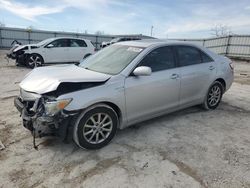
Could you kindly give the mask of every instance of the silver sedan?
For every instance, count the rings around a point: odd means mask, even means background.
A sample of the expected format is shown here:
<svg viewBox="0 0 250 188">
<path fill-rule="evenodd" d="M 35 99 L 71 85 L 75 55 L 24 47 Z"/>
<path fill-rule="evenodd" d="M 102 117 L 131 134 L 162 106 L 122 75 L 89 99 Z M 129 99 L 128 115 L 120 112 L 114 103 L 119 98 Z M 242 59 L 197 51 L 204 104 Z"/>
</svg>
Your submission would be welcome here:
<svg viewBox="0 0 250 188">
<path fill-rule="evenodd" d="M 20 96 L 15 99 L 15 105 L 21 113 L 24 126 L 31 131 L 34 137 L 41 137 L 49 135 L 59 136 L 66 140 L 70 134 L 80 148 L 97 149 L 109 144 L 118 129 L 122 129 L 136 123 L 150 119 L 168 113 L 195 105 L 201 105 L 208 110 L 213 110 L 218 106 L 224 93 L 229 89 L 233 81 L 233 64 L 228 58 L 218 55 L 203 47 L 191 43 L 156 40 L 140 40 L 142 41 L 125 42 L 112 45 L 91 56 L 78 65 L 63 65 L 37 68 L 27 75 L 20 84 L 21 90 Z"/>
</svg>

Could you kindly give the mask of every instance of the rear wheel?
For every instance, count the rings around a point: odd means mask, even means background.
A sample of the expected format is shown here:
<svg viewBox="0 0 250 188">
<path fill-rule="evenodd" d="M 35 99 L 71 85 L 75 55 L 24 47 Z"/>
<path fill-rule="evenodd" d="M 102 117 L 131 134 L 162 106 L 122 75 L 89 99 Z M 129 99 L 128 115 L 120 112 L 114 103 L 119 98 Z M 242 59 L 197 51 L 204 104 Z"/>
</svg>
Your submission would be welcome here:
<svg viewBox="0 0 250 188">
<path fill-rule="evenodd" d="M 111 141 L 115 134 L 117 129 L 118 123 L 118 118 L 116 112 L 110 107 L 106 105 L 99 105 L 95 107 L 80 115 L 77 122 L 76 123 L 74 129 L 74 133 L 73 137 L 76 144 L 82 148 L 89 149 L 98 149 L 103 147 L 109 143 Z"/>
<path fill-rule="evenodd" d="M 223 86 L 220 82 L 216 81 L 210 86 L 210 87 L 207 94 L 206 98 L 203 104 L 203 107 L 208 110 L 210 109 L 214 109 L 217 108 L 221 100 L 223 93 Z"/>
<path fill-rule="evenodd" d="M 27 59 L 26 64 L 28 67 L 33 69 L 33 68 L 37 67 L 42 66 L 42 65 L 44 62 L 44 61 L 41 55 L 37 54 L 32 54 L 28 56 Z"/>
<path fill-rule="evenodd" d="M 87 54 L 82 58 L 84 59 L 90 56 L 92 54 Z"/>
</svg>

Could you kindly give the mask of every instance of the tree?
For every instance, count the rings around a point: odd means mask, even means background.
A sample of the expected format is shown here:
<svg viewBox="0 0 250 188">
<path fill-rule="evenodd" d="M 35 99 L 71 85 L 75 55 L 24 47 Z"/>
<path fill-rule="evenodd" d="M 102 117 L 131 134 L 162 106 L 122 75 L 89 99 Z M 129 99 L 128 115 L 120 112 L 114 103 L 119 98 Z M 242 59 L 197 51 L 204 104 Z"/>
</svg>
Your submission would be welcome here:
<svg viewBox="0 0 250 188">
<path fill-rule="evenodd" d="M 232 33 L 231 28 L 226 25 L 218 24 L 216 25 L 211 29 L 212 33 L 211 33 L 213 36 L 220 37 L 231 35 Z"/>
</svg>

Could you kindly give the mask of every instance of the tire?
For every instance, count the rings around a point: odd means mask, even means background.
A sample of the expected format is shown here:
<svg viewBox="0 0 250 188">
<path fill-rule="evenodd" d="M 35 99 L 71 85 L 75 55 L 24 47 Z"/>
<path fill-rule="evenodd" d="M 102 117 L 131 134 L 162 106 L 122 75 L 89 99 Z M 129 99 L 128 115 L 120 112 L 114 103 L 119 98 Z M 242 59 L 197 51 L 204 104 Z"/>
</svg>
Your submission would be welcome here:
<svg viewBox="0 0 250 188">
<path fill-rule="evenodd" d="M 74 127 L 73 136 L 73 138 L 75 142 L 79 147 L 87 149 L 99 149 L 105 146 L 112 140 L 116 133 L 119 121 L 116 112 L 109 106 L 104 104 L 100 104 L 95 106 L 94 106 L 89 109 L 81 114 L 79 116 Z"/>
<path fill-rule="evenodd" d="M 210 86 L 205 99 L 203 105 L 202 105 L 204 109 L 209 110 L 213 110 L 217 108 L 220 103 L 223 93 L 224 89 L 223 90 L 223 85 L 218 81 L 216 81 Z"/>
<path fill-rule="evenodd" d="M 44 61 L 41 55 L 37 54 L 31 54 L 27 57 L 26 62 L 26 64 L 28 67 L 33 69 L 33 68 L 41 66 L 44 64 Z"/>
<path fill-rule="evenodd" d="M 92 54 L 87 54 L 82 58 L 84 59 L 90 56 Z"/>
</svg>

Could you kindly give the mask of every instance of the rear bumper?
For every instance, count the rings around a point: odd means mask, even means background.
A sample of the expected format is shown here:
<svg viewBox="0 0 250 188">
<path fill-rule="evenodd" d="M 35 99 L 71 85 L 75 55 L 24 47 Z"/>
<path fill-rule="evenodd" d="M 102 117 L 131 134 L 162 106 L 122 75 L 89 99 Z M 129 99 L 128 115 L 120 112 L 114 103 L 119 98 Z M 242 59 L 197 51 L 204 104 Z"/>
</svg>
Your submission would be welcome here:
<svg viewBox="0 0 250 188">
<path fill-rule="evenodd" d="M 226 85 L 225 92 L 230 88 L 234 80 L 234 72 L 232 71 L 230 71 L 227 75 L 225 79 Z"/>
</svg>

